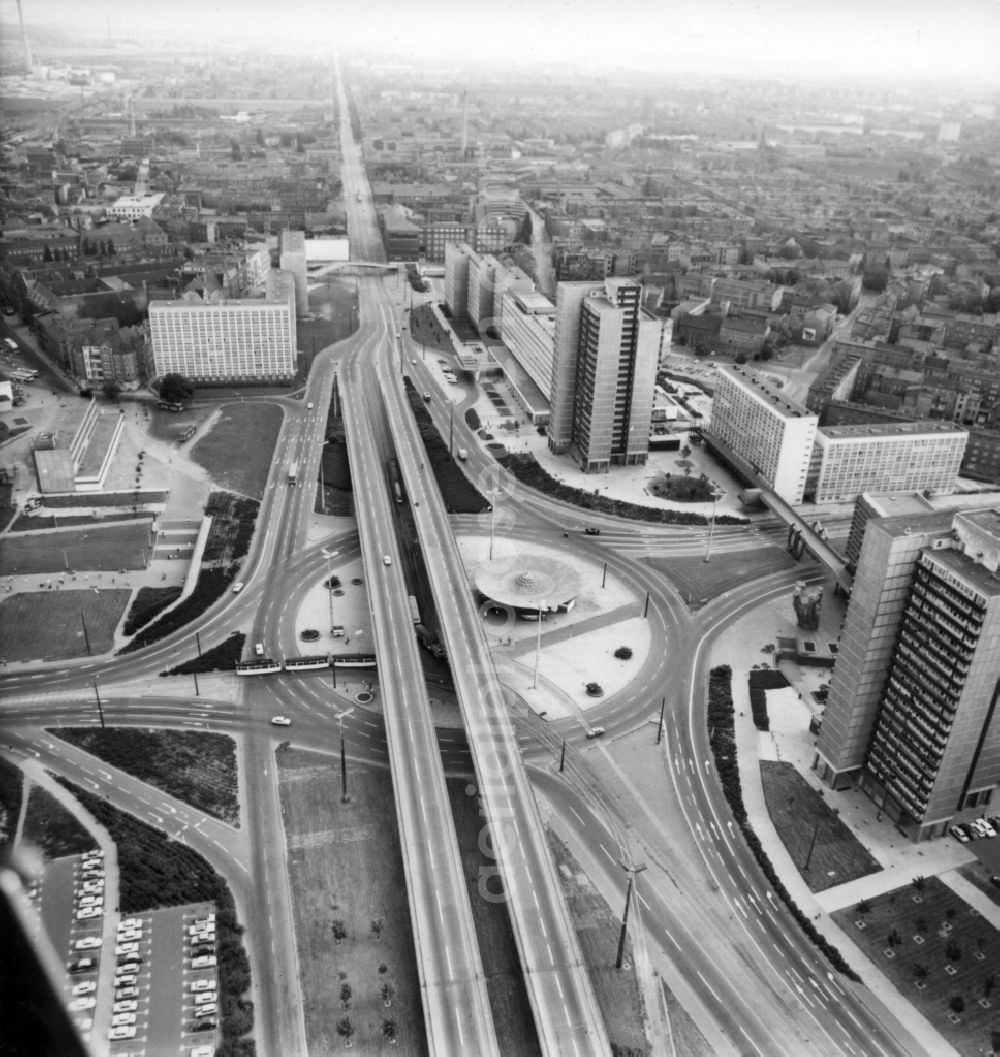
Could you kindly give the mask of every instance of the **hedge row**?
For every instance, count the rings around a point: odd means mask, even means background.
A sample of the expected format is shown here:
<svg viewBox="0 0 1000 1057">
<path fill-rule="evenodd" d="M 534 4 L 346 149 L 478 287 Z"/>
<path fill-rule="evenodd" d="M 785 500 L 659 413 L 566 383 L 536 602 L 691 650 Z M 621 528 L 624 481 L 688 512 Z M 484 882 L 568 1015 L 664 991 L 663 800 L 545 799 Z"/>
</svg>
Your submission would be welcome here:
<svg viewBox="0 0 1000 1057">
<path fill-rule="evenodd" d="M 652 508 L 629 502 L 615 499 L 558 482 L 538 463 L 534 456 L 525 454 L 507 454 L 497 459 L 520 482 L 556 499 L 590 510 L 627 519 L 663 524 L 706 525 L 709 521 L 705 516 L 691 512 Z M 717 525 L 745 525 L 750 523 L 747 519 L 724 515 L 716 517 Z"/>
<path fill-rule="evenodd" d="M 180 597 L 181 588 L 177 587 L 162 588 L 150 587 L 145 587 L 140 589 L 134 598 L 123 627 L 123 633 L 127 635 L 134 634 Z"/>
<path fill-rule="evenodd" d="M 251 985 L 250 965 L 242 941 L 244 929 L 238 922 L 232 895 L 225 881 L 197 851 L 168 838 L 165 834 L 61 777 L 59 780 L 109 832 L 116 844 L 120 876 L 119 906 L 122 915 L 199 902 L 215 902 L 218 970 L 222 1010 L 221 1022 L 223 1042 L 215 1053 L 243 1057 L 253 1057 L 255 1046 L 252 1039 L 240 1038 L 253 1029 L 253 1003 L 242 998 Z"/>
<path fill-rule="evenodd" d="M 123 654 L 142 648 L 158 641 L 182 627 L 202 614 L 225 592 L 236 575 L 237 565 L 226 568 L 202 569 L 192 594 L 172 610 L 138 633 L 134 639 L 118 652 Z"/>
<path fill-rule="evenodd" d="M 759 730 L 764 731 L 769 731 L 769 719 L 767 711 L 766 694 L 764 690 L 759 687 L 750 686 L 749 695 L 752 714 L 755 727 Z"/>
<path fill-rule="evenodd" d="M 237 663 L 241 658 L 246 636 L 244 632 L 233 632 L 224 642 L 204 652 L 199 656 L 160 673 L 163 676 L 203 673 L 222 670 L 234 670 Z"/>
<path fill-rule="evenodd" d="M 837 949 L 817 931 L 813 923 L 801 910 L 779 878 L 765 850 L 749 823 L 744 805 L 738 771 L 731 690 L 731 669 L 727 664 L 711 669 L 709 683 L 708 720 L 710 732 L 710 741 L 717 770 L 730 808 L 747 844 L 772 888 L 780 897 L 805 934 L 824 954 L 836 970 L 855 982 L 860 982 L 860 978 L 849 965 Z"/>
<path fill-rule="evenodd" d="M 229 563 L 239 561 L 248 551 L 255 527 L 260 505 L 257 500 L 225 491 L 213 491 L 207 499 L 205 514 L 213 519 L 203 554 L 203 561 Z"/>
<path fill-rule="evenodd" d="M 749 674 L 749 684 L 751 688 L 772 689 L 780 689 L 790 686 L 789 681 L 779 669 L 768 668 L 752 668 Z"/>
</svg>

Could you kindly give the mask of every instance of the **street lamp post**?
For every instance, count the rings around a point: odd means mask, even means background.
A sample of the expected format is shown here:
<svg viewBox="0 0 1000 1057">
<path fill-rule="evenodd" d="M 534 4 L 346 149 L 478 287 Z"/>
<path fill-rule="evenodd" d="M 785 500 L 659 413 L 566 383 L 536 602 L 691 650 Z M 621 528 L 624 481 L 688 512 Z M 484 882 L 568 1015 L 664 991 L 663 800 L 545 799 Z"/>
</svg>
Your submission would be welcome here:
<svg viewBox="0 0 1000 1057">
<path fill-rule="evenodd" d="M 92 656 L 92 653 L 87 626 L 82 609 L 80 615 L 88 656 Z"/>
<path fill-rule="evenodd" d="M 713 486 L 713 504 L 710 524 L 710 528 L 707 545 L 706 554 L 703 560 L 705 563 L 709 563 L 711 559 L 711 553 L 716 517 L 717 502 L 720 496 L 720 490 Z"/>
<path fill-rule="evenodd" d="M 622 861 L 618 864 L 628 873 L 628 881 L 625 904 L 620 933 L 615 968 L 619 970 L 622 969 L 631 899 L 635 876 L 646 869 L 646 864 L 630 865 Z"/>
<path fill-rule="evenodd" d="M 106 728 L 106 726 L 103 711 L 102 703 L 99 691 L 97 678 L 95 676 L 94 687 L 100 722 L 102 730 Z"/>
<path fill-rule="evenodd" d="M 537 688 L 537 684 L 540 660 L 540 643 L 542 620 L 542 613 L 548 611 L 548 603 L 544 600 L 538 602 L 537 609 L 537 617 L 538 627 L 536 639 L 536 658 L 534 670 L 533 689 Z"/>
<path fill-rule="evenodd" d="M 350 798 L 347 791 L 346 750 L 343 732 L 343 719 L 348 716 L 354 713 L 355 707 L 343 710 L 337 714 L 339 729 L 341 770 L 342 782 L 341 804 L 346 804 L 350 802 Z"/>
<path fill-rule="evenodd" d="M 326 559 L 327 581 L 326 585 L 328 594 L 329 608 L 330 634 L 333 635 L 334 621 L 332 575 L 330 563 L 331 554 L 324 549 L 322 552 Z"/>
</svg>

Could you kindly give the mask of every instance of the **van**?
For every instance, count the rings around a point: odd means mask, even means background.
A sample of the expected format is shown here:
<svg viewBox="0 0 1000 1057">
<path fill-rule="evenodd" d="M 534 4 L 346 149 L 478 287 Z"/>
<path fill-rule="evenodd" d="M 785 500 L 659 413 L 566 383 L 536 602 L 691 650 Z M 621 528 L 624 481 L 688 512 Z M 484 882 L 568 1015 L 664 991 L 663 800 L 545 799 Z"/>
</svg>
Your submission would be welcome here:
<svg viewBox="0 0 1000 1057">
<path fill-rule="evenodd" d="M 314 407 L 314 403 L 312 402 L 308 402 L 307 405 L 307 409 L 311 411 Z"/>
<path fill-rule="evenodd" d="M 264 657 L 264 649 L 263 644 L 257 643 L 254 647 L 255 653 L 257 657 Z"/>
<path fill-rule="evenodd" d="M 236 594 L 240 593 L 244 587 L 244 582 L 238 582 L 233 585 L 232 592 Z"/>
<path fill-rule="evenodd" d="M 586 737 L 589 739 L 593 739 L 602 736 L 605 732 L 605 728 L 601 727 L 586 728 Z"/>
</svg>

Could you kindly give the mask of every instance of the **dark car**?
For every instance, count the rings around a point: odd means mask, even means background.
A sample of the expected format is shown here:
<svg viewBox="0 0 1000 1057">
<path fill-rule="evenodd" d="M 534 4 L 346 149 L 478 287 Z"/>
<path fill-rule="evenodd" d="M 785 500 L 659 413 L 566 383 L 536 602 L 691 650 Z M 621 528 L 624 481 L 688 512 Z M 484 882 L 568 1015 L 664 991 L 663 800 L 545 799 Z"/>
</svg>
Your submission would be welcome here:
<svg viewBox="0 0 1000 1057">
<path fill-rule="evenodd" d="M 192 1024 L 191 1030 L 194 1032 L 200 1032 L 214 1030 L 216 1026 L 215 1020 L 207 1019 Z"/>
<path fill-rule="evenodd" d="M 144 959 L 140 956 L 135 954 L 120 956 L 116 963 L 118 967 L 128 966 L 132 967 L 133 971 L 139 972 L 138 967 Z"/>
<path fill-rule="evenodd" d="M 594 536 L 600 535 L 602 531 L 598 528 L 592 527 L 588 527 L 584 529 L 584 534 Z"/>
</svg>

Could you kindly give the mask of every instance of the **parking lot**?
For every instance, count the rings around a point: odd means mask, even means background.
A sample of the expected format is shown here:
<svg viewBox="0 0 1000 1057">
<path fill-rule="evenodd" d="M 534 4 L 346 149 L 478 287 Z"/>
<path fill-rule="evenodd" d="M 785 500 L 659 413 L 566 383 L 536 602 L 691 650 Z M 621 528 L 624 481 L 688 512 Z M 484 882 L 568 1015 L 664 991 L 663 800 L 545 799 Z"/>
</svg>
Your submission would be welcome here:
<svg viewBox="0 0 1000 1057">
<path fill-rule="evenodd" d="M 198 904 L 120 916 L 105 942 L 105 914 L 117 911 L 117 893 L 105 893 L 103 854 L 95 852 L 52 860 L 42 881 L 29 892 L 55 949 L 66 957 L 65 1001 L 86 1040 L 106 1031 L 111 1054 L 154 1057 L 212 1057 L 220 1037 L 214 904 Z"/>
</svg>

